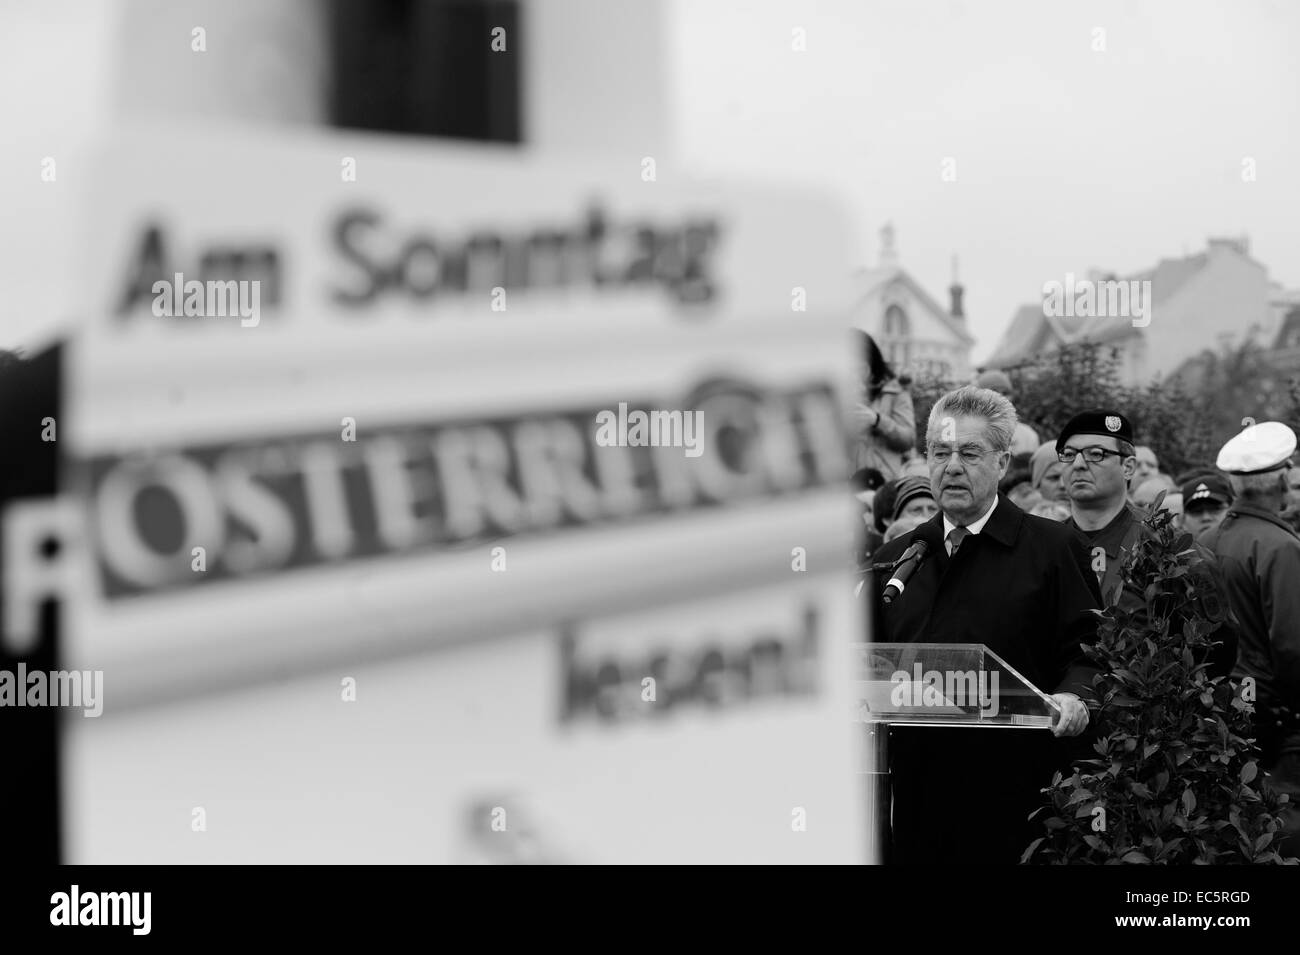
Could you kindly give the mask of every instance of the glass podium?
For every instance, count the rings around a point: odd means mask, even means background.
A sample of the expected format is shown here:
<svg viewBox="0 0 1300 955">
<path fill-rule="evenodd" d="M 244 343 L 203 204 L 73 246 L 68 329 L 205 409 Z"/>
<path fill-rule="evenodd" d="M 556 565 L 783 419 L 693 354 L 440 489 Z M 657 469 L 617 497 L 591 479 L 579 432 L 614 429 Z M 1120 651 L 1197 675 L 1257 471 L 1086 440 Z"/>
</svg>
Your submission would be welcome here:
<svg viewBox="0 0 1300 955">
<path fill-rule="evenodd" d="M 983 644 L 904 643 L 861 643 L 852 645 L 855 673 L 855 721 L 863 723 L 859 767 L 868 817 L 866 857 L 872 863 L 884 862 L 890 838 L 889 740 L 892 727 L 915 726 L 1037 730 L 1050 730 L 1056 705 L 1047 696 Z"/>
<path fill-rule="evenodd" d="M 1042 692 L 985 645 L 932 643 L 873 643 L 853 645 L 856 669 L 856 720 L 893 725 L 970 726 L 996 728 L 1050 728 L 1056 705 Z"/>
</svg>

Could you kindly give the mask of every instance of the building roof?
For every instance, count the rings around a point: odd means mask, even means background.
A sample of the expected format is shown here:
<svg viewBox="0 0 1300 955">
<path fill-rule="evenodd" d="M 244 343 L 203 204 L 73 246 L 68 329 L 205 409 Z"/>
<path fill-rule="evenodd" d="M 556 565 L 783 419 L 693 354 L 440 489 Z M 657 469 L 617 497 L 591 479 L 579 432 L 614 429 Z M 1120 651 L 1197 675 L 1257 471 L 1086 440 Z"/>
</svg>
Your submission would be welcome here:
<svg viewBox="0 0 1300 955">
<path fill-rule="evenodd" d="M 1272 345 L 1273 350 L 1293 348 L 1300 345 L 1300 305 L 1289 311 L 1284 318 Z"/>
<path fill-rule="evenodd" d="M 974 345 L 974 338 L 966 327 L 964 320 L 954 319 L 946 308 L 941 305 L 908 273 L 896 264 L 860 270 L 855 274 L 854 279 L 858 292 L 856 305 L 860 306 L 881 292 L 886 285 L 897 280 L 906 286 L 910 293 L 948 329 L 956 339 L 968 346 Z"/>
<path fill-rule="evenodd" d="M 984 364 L 993 367 L 1002 367 L 1024 361 L 1049 344 L 1069 344 L 1079 342 L 1116 342 L 1144 335 L 1142 329 L 1134 327 L 1130 322 L 1116 321 L 1113 317 L 1063 318 L 1046 315 L 1039 304 L 1021 306 L 1016 312 L 994 351 Z M 1209 260 L 1209 252 L 1200 253 L 1176 259 L 1164 258 L 1153 268 L 1126 276 L 1091 274 L 1090 278 L 1151 282 L 1151 303 L 1152 308 L 1171 298 L 1204 268 Z M 1231 248 L 1237 254 L 1249 258 L 1242 246 L 1213 239 L 1210 244 Z"/>
<path fill-rule="evenodd" d="M 1036 350 L 1036 340 L 1041 337 L 1046 322 L 1041 305 L 1023 305 L 1016 312 L 1001 339 L 993 355 L 988 358 L 984 364 L 994 367 L 1001 367 L 1015 363 Z"/>
<path fill-rule="evenodd" d="M 1152 284 L 1152 304 L 1157 305 L 1169 298 L 1198 272 L 1202 269 L 1208 260 L 1206 252 L 1178 259 L 1162 259 L 1155 268 L 1126 277 L 1130 280 L 1150 280 Z"/>
</svg>

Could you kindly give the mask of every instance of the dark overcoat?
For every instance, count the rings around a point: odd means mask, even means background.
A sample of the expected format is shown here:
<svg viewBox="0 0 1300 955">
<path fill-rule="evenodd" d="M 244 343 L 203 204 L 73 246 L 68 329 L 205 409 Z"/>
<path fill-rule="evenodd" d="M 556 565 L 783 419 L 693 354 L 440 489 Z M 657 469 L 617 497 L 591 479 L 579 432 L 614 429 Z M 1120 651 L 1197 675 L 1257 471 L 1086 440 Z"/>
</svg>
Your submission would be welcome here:
<svg viewBox="0 0 1300 955">
<path fill-rule="evenodd" d="M 1229 604 L 1239 624 L 1239 651 L 1235 673 L 1236 678 L 1252 677 L 1256 683 L 1255 720 L 1266 768 L 1282 755 L 1300 754 L 1300 538 L 1277 514 L 1239 502 L 1232 505 L 1219 527 L 1209 532 L 1202 542 L 1216 553 L 1223 572 Z"/>
<path fill-rule="evenodd" d="M 882 548 L 875 557 L 877 564 L 896 560 L 915 539 L 925 539 L 930 552 L 900 596 L 887 606 L 880 601 L 889 573 L 874 574 L 874 641 L 886 642 L 984 643 L 1044 693 L 1072 691 L 1088 700 L 1093 670 L 1080 646 L 1095 639 L 1101 593 L 1082 538 L 1066 525 L 1027 514 L 1002 495 L 981 533 L 967 537 L 953 558 L 946 555 L 941 514 Z M 1028 823 L 1026 817 L 1044 801 L 1040 789 L 1049 783 L 1054 768 L 1065 768 L 1082 754 L 1080 740 L 1057 739 L 1043 729 L 896 727 L 891 730 L 890 755 L 893 801 L 891 862 L 929 864 L 960 861 L 1011 864 L 1043 830 L 1040 823 Z"/>
</svg>

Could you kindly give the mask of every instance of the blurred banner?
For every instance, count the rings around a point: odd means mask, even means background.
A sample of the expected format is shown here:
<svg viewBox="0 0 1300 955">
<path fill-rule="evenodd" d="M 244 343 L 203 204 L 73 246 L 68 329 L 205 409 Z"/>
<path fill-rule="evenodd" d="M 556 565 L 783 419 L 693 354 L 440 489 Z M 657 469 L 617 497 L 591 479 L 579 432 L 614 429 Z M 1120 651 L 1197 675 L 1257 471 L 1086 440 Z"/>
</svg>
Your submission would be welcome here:
<svg viewBox="0 0 1300 955">
<path fill-rule="evenodd" d="M 104 671 L 104 715 L 66 718 L 65 799 L 69 862 L 504 862 L 861 861 L 863 819 L 855 779 L 849 644 L 862 638 L 851 595 L 852 526 L 842 408 L 853 391 L 844 331 L 850 295 L 842 218 L 827 198 L 768 187 L 682 181 L 675 170 L 549 164 L 490 148 L 430 146 L 370 136 L 236 137 L 129 130 L 95 160 L 82 327 L 68 348 L 62 497 L 12 506 L 6 516 L 6 565 L 5 638 L 17 648 L 35 637 L 39 601 L 55 595 L 64 607 L 63 667 Z"/>
</svg>

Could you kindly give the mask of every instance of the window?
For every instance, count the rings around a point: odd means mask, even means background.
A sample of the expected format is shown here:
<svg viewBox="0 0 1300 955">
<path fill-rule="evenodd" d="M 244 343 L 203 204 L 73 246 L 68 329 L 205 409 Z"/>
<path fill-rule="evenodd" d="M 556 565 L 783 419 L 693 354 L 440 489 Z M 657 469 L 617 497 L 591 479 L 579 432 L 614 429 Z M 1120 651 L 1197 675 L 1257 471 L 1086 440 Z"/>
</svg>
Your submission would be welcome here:
<svg viewBox="0 0 1300 955">
<path fill-rule="evenodd" d="M 518 52 L 521 42 L 518 0 L 329 0 L 333 68 L 329 111 L 334 126 L 464 139 L 517 143 L 521 141 L 521 85 Z M 505 29 L 505 51 L 492 50 L 493 29 Z"/>
<path fill-rule="evenodd" d="M 884 318 L 884 332 L 883 337 L 887 359 L 897 372 L 908 366 L 911 359 L 910 328 L 906 313 L 897 305 L 890 305 L 886 310 Z"/>
<path fill-rule="evenodd" d="M 907 337 L 909 333 L 909 323 L 906 315 L 898 305 L 891 305 L 886 309 L 884 325 L 884 333 L 887 338 L 902 339 Z"/>
</svg>

